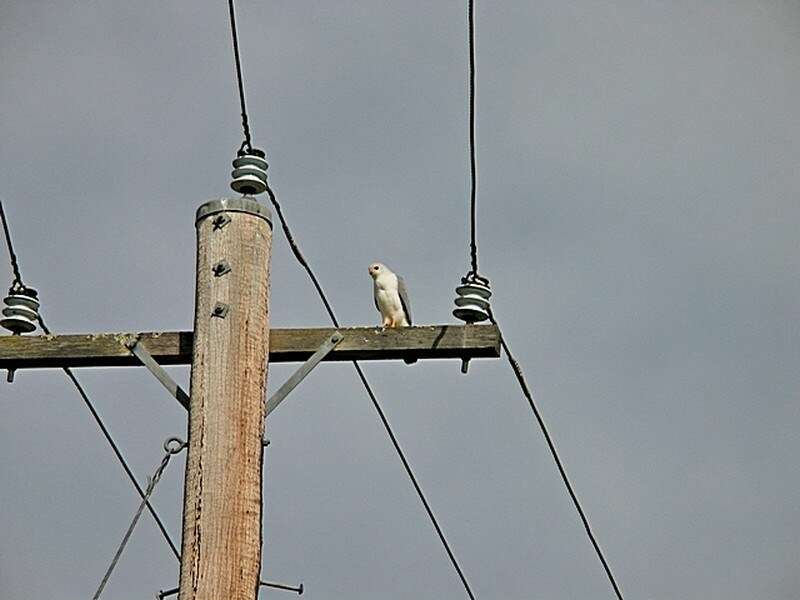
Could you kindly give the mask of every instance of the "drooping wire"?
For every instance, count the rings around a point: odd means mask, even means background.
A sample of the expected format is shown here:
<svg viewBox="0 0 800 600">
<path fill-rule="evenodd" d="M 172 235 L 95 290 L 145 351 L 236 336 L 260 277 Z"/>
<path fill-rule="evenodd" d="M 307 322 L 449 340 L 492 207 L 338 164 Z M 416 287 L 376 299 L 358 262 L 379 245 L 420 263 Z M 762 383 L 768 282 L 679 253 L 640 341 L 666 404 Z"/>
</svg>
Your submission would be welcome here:
<svg viewBox="0 0 800 600">
<path fill-rule="evenodd" d="M 136 511 L 132 520 L 122 540 L 93 597 L 93 600 L 98 600 L 117 564 L 148 501 L 168 464 L 172 456 L 183 450 L 187 444 L 178 438 L 170 438 L 164 445 L 165 454 L 153 475 L 148 481 L 148 485 L 144 496 Z"/>
<path fill-rule="evenodd" d="M 140 486 L 116 443 L 111 436 L 103 421 L 86 392 L 70 368 L 64 366 L 63 371 L 73 384 L 101 431 L 131 482 L 141 498 L 145 498 L 145 493 Z M 10 259 L 15 275 L 15 282 L 24 287 L 16 255 L 13 250 L 6 216 L 3 207 L 2 201 L 0 199 L 0 216 L 2 220 L 6 241 L 8 246 Z M 180 554 L 175 544 L 172 540 L 163 523 L 153 507 L 148 501 L 146 505 L 170 548 L 177 559 L 180 560 Z M 40 313 L 37 319 L 42 330 L 47 336 L 52 334 Z"/>
<path fill-rule="evenodd" d="M 233 46 L 239 96 L 241 109 L 242 125 L 244 137 L 240 150 L 247 149 L 252 151 L 251 138 L 245 100 L 245 96 L 242 71 L 239 48 L 234 5 L 234 0 L 228 0 L 230 24 Z"/>
<path fill-rule="evenodd" d="M 536 404 L 518 361 L 514 357 L 504 337 L 500 331 L 500 342 L 505 354 L 523 393 L 528 402 L 548 446 L 550 452 L 565 486 L 582 522 L 588 537 L 604 569 L 618 600 L 624 600 L 621 591 L 606 559 L 593 533 L 587 517 L 576 495 L 541 413 Z M 492 323 L 500 329 L 491 309 L 489 309 L 490 319 Z"/>
<path fill-rule="evenodd" d="M 351 361 L 381 421 L 392 444 L 401 461 L 424 508 L 469 598 L 475 600 L 472 590 L 443 532 L 408 461 L 380 404 L 360 365 L 357 361 Z M 283 230 L 294 256 L 307 273 L 323 303 L 330 318 L 335 327 L 340 327 L 339 322 L 325 293 L 313 271 L 303 255 L 291 232 L 280 205 L 271 187 L 267 185 L 267 192 L 280 221 Z"/>
</svg>

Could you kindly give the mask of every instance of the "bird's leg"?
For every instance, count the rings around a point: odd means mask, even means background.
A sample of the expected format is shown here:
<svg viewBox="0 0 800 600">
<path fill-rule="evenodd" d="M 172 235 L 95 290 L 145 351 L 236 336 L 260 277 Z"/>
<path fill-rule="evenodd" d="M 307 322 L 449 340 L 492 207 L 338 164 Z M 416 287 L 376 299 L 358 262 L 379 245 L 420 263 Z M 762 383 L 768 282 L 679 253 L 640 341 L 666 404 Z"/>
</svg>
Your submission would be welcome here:
<svg viewBox="0 0 800 600">
<path fill-rule="evenodd" d="M 388 327 L 391 327 L 391 318 L 387 316 L 384 316 L 382 322 L 382 330 L 384 330 Z"/>
</svg>

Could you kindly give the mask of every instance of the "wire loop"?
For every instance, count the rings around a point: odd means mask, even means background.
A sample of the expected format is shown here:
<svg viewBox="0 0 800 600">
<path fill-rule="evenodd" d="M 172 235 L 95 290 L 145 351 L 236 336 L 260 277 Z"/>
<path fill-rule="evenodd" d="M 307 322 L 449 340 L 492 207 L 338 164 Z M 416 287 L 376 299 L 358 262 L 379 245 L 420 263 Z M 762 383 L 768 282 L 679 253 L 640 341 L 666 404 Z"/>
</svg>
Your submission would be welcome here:
<svg viewBox="0 0 800 600">
<path fill-rule="evenodd" d="M 473 283 L 480 283 L 490 288 L 490 280 L 487 278 L 480 275 L 476 271 L 471 270 L 461 279 L 461 283 L 465 285 Z"/>
<path fill-rule="evenodd" d="M 9 289 L 9 294 L 16 294 L 23 293 L 29 289 L 19 279 L 15 278 L 11 285 Z"/>
<path fill-rule="evenodd" d="M 178 437 L 174 436 L 169 438 L 164 442 L 163 447 L 166 452 L 171 455 L 174 455 L 179 453 L 189 445 Z"/>
</svg>

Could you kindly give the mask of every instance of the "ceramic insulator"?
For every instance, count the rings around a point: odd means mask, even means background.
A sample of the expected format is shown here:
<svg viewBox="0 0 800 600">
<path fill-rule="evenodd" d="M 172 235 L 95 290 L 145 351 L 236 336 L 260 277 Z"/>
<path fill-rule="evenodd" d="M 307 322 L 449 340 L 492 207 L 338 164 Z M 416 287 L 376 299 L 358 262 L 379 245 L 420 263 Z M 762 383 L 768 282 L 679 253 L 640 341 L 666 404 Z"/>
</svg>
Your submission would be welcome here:
<svg viewBox="0 0 800 600">
<path fill-rule="evenodd" d="M 241 151 L 237 157 L 233 162 L 234 169 L 231 174 L 233 179 L 230 185 L 233 190 L 244 195 L 256 195 L 265 192 L 267 188 L 267 171 L 268 165 L 261 150 L 256 149 L 252 149 L 248 151 Z"/>
<path fill-rule="evenodd" d="M 489 318 L 490 298 L 492 293 L 489 286 L 477 281 L 474 281 L 464 284 L 456 288 L 457 296 L 455 300 L 456 307 L 453 311 L 453 315 L 457 318 L 469 323 L 473 323 L 483 321 Z"/>
<path fill-rule="evenodd" d="M 3 318 L 0 321 L 0 326 L 10 331 L 14 334 L 29 333 L 36 329 L 38 320 L 38 310 L 40 305 L 35 291 L 30 288 L 11 292 L 4 300 L 5 306 L 2 311 Z"/>
</svg>

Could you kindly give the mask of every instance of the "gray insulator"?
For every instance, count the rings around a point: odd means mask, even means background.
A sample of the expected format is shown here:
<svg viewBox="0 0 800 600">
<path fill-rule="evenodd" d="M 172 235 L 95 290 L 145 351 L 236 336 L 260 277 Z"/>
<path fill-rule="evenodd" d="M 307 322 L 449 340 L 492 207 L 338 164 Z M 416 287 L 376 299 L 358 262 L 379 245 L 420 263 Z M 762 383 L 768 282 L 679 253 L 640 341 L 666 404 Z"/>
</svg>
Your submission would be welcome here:
<svg viewBox="0 0 800 600">
<path fill-rule="evenodd" d="M 267 188 L 267 171 L 268 165 L 266 161 L 263 157 L 256 154 L 240 154 L 233 162 L 233 166 L 231 188 L 235 191 L 247 195 L 255 195 L 265 192 Z"/>
<path fill-rule="evenodd" d="M 490 298 L 492 293 L 488 286 L 476 281 L 461 285 L 456 288 L 457 296 L 455 300 L 456 307 L 453 311 L 453 315 L 457 318 L 469 323 L 473 323 L 483 321 L 489 319 Z"/>
<path fill-rule="evenodd" d="M 4 299 L 6 306 L 2 311 L 3 318 L 0 321 L 1 326 L 14 334 L 29 333 L 36 329 L 38 320 L 38 313 L 39 303 L 35 296 L 35 291 L 29 289 L 17 292 L 13 292 Z"/>
</svg>

